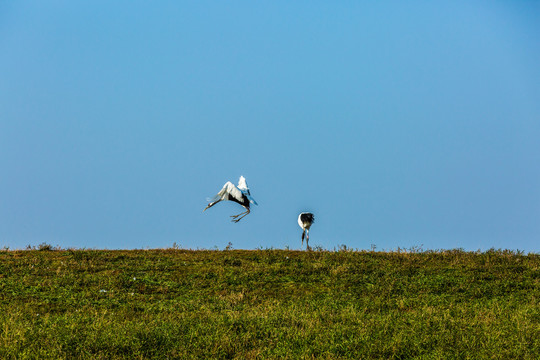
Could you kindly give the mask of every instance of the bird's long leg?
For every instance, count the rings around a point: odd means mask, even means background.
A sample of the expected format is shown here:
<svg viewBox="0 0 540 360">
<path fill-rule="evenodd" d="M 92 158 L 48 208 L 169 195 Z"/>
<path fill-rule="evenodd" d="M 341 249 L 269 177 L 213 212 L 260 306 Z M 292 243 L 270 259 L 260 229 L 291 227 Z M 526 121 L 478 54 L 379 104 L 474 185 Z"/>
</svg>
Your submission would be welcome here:
<svg viewBox="0 0 540 360">
<path fill-rule="evenodd" d="M 236 218 L 247 213 L 247 211 L 246 211 L 244 212 L 243 212 L 239 214 L 230 216 L 230 217 L 235 218 Z"/>
<path fill-rule="evenodd" d="M 236 223 L 238 222 L 246 216 L 248 214 L 245 214 L 245 215 L 241 217 L 236 219 L 232 219 L 231 221 Z"/>
<path fill-rule="evenodd" d="M 235 223 L 239 221 L 250 213 L 250 210 L 248 209 L 246 209 L 246 211 L 237 215 L 230 216 L 233 218 L 232 222 L 236 222 Z"/>
<path fill-rule="evenodd" d="M 235 218 L 240 217 L 238 216 L 244 215 L 244 216 L 248 214 L 250 212 L 249 208 L 245 208 L 246 210 L 246 211 L 239 214 L 230 216 L 230 217 Z"/>
<path fill-rule="evenodd" d="M 242 219 L 249 214 L 249 211 L 244 212 L 246 213 L 240 214 L 238 215 L 243 215 L 243 216 L 236 218 L 233 219 L 232 222 L 236 222 L 235 223 L 240 221 Z"/>
<path fill-rule="evenodd" d="M 310 250 L 309 243 L 309 230 L 307 230 L 306 233 L 306 250 L 310 251 L 308 250 Z"/>
<path fill-rule="evenodd" d="M 305 229 L 303 229 L 302 238 L 301 236 L 302 242 L 302 247 L 303 245 L 303 244 L 305 236 Z"/>
<path fill-rule="evenodd" d="M 243 212 L 239 214 L 230 216 L 231 217 L 234 219 L 235 219 L 243 215 L 243 216 L 247 215 L 248 212 L 246 211 L 247 212 Z"/>
</svg>

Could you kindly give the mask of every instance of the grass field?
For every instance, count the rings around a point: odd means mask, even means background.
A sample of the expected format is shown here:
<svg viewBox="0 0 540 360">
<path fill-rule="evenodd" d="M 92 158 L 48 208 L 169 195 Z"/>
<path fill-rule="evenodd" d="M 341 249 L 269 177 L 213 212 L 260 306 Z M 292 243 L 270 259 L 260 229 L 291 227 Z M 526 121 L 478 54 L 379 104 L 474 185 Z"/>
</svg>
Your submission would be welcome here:
<svg viewBox="0 0 540 360">
<path fill-rule="evenodd" d="M 283 250 L 141 250 L 119 251 L 97 250 L 49 250 L 46 246 L 42 250 L 0 251 L 0 359 L 231 359 L 306 358 L 329 359 L 540 359 L 540 255 L 491 250 L 486 252 L 442 251 L 320 251 L 306 252 Z"/>
</svg>

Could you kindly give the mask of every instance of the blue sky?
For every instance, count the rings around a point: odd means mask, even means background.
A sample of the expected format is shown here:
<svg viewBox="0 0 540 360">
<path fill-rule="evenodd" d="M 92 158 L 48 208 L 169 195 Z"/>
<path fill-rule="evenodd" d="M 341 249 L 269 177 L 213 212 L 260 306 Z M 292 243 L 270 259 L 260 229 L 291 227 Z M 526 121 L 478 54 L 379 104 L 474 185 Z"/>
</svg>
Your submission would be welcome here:
<svg viewBox="0 0 540 360">
<path fill-rule="evenodd" d="M 503 248 L 540 252 L 540 4 L 531 1 L 373 2 L 256 2 L 28 1 L 0 2 L 0 247 L 21 248 L 42 243 L 79 248 L 164 248 L 176 243 L 185 248 L 224 248 L 230 241 L 234 248 L 300 248 L 300 229 L 295 221 L 302 210 L 315 212 L 310 244 L 330 249 L 344 244 L 351 248 L 388 250 L 421 246 L 425 249 L 463 248 L 467 250 Z M 241 211 L 235 203 L 223 203 L 203 213 L 207 197 L 215 195 L 227 180 L 235 182 L 244 174 L 259 205 L 237 225 L 230 222 L 228 217 Z"/>
</svg>

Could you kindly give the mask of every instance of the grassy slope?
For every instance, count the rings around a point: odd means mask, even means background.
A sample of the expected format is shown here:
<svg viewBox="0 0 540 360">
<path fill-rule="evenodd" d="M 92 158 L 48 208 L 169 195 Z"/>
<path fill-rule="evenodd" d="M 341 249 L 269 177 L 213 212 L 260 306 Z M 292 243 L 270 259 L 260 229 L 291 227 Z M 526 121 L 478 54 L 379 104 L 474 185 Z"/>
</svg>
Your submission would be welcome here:
<svg viewBox="0 0 540 360">
<path fill-rule="evenodd" d="M 503 251 L 476 253 L 455 251 L 408 253 L 356 252 L 304 252 L 281 250 L 188 251 L 172 250 L 116 251 L 79 250 L 75 251 L 0 251 L 0 358 L 70 359 L 83 358 L 182 358 L 352 358 L 446 358 L 477 359 L 481 358 L 540 359 L 540 255 L 526 255 Z"/>
</svg>

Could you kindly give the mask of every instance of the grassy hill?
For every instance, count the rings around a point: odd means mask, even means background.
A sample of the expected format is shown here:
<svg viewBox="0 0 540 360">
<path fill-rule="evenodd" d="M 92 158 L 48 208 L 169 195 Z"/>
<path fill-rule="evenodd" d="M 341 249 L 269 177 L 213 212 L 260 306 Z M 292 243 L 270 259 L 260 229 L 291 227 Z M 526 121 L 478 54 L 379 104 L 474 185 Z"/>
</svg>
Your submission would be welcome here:
<svg viewBox="0 0 540 360">
<path fill-rule="evenodd" d="M 332 359 L 409 359 L 540 359 L 540 255 L 491 250 L 486 252 L 442 251 L 391 252 L 255 250 L 199 251 L 169 249 L 163 250 L 104 251 L 98 250 L 0 251 L 0 358 L 5 359 L 228 359 L 309 358 Z"/>
</svg>

